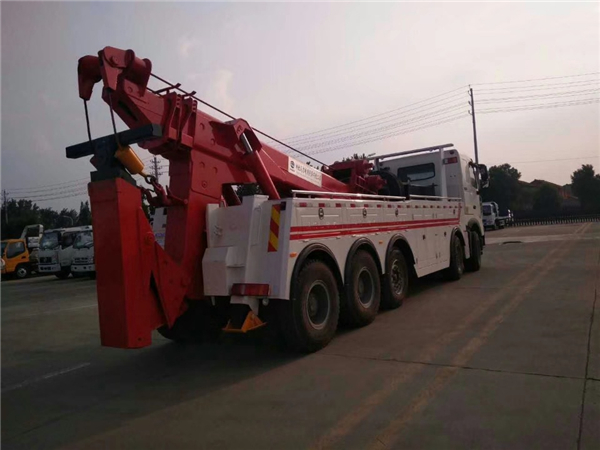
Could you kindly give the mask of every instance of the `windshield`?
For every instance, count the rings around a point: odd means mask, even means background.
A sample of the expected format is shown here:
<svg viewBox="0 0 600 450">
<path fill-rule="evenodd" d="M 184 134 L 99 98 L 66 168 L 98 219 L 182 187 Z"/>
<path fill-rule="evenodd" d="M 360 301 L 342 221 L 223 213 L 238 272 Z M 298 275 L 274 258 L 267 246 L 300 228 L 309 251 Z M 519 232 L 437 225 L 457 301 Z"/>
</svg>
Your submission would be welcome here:
<svg viewBox="0 0 600 450">
<path fill-rule="evenodd" d="M 7 246 L 8 242 L 6 241 L 2 241 L 1 244 L 1 250 L 0 255 L 3 256 L 4 256 L 5 250 Z"/>
<path fill-rule="evenodd" d="M 75 239 L 73 247 L 77 249 L 84 248 L 89 248 L 93 246 L 93 236 L 92 232 L 88 231 L 84 232 L 78 233 Z"/>
<path fill-rule="evenodd" d="M 492 213 L 492 209 L 491 205 L 483 205 L 483 214 L 486 215 L 491 215 Z"/>
<path fill-rule="evenodd" d="M 59 232 L 52 232 L 50 233 L 44 233 L 40 243 L 40 249 L 45 250 L 56 248 L 60 243 L 59 234 Z"/>
</svg>

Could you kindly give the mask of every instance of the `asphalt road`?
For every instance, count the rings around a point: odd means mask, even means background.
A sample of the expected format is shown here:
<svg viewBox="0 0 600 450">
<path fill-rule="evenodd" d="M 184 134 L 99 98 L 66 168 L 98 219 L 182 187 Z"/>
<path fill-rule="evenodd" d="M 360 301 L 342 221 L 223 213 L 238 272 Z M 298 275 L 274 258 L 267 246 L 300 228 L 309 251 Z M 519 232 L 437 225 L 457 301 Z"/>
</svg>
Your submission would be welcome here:
<svg viewBox="0 0 600 450">
<path fill-rule="evenodd" d="M 413 287 L 410 299 L 398 310 L 382 313 L 373 324 L 363 329 L 340 332 L 326 350 L 307 356 L 290 355 L 254 338 L 227 338 L 217 345 L 180 347 L 157 336 L 153 346 L 139 351 L 100 348 L 94 281 L 80 279 L 58 280 L 48 277 L 2 283 L 2 449 L 180 449 L 263 448 L 286 449 L 325 448 L 352 449 L 598 449 L 600 445 L 600 307 L 597 303 L 600 277 L 600 223 L 506 229 L 489 233 L 482 270 L 450 284 L 432 277 Z"/>
</svg>

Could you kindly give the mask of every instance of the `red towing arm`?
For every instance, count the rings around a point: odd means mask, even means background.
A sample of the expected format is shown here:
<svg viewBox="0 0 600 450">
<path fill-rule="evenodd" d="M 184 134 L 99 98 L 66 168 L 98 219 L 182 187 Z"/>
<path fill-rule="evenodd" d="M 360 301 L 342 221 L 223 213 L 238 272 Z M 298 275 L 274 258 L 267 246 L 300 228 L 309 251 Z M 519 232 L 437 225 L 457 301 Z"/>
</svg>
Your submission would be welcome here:
<svg viewBox="0 0 600 450">
<path fill-rule="evenodd" d="M 201 264 L 206 245 L 206 206 L 218 203 L 223 197 L 230 206 L 240 202 L 231 186 L 257 182 L 264 193 L 275 199 L 288 195 L 292 189 L 337 192 L 368 192 L 382 185 L 380 178 L 367 176 L 368 162 L 358 161 L 360 184 L 354 171 L 350 185 L 321 172 L 321 184 L 289 172 L 295 162 L 286 155 L 260 142 L 249 124 L 241 119 L 223 123 L 199 110 L 192 94 L 179 94 L 170 87 L 157 91 L 147 88 L 152 66 L 150 60 L 137 58 L 133 51 L 106 47 L 95 56 L 81 57 L 78 68 L 79 95 L 85 102 L 90 99 L 94 85 L 102 81 L 102 98 L 131 130 L 93 140 L 67 148 L 67 157 L 72 158 L 93 155 L 92 162 L 96 167 L 89 188 L 93 217 L 101 339 L 103 345 L 124 348 L 142 347 L 150 344 L 152 331 L 163 325 L 171 328 L 190 302 L 204 299 Z M 165 193 L 154 180 L 155 192 L 160 195 L 150 200 L 155 204 L 169 207 L 164 250 L 155 240 L 151 227 L 142 210 L 142 192 L 114 154 L 121 148 L 133 142 L 155 154 L 170 160 L 169 185 Z"/>
</svg>

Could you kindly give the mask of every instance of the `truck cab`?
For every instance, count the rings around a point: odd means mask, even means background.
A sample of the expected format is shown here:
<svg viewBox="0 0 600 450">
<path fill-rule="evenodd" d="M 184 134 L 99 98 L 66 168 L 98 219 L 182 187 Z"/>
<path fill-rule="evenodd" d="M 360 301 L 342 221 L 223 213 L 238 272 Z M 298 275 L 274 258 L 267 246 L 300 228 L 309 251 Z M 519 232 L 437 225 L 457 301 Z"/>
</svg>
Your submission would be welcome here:
<svg viewBox="0 0 600 450">
<path fill-rule="evenodd" d="M 495 202 L 485 202 L 482 204 L 484 225 L 486 229 L 491 229 L 495 230 L 504 228 L 506 223 L 506 218 L 500 216 L 500 212 L 498 204 Z"/>
<path fill-rule="evenodd" d="M 483 241 L 484 227 L 481 204 L 480 191 L 488 185 L 488 178 L 486 165 L 476 164 L 468 157 L 453 149 L 430 151 L 426 149 L 412 152 L 401 152 L 374 158 L 376 173 L 380 174 L 390 184 L 389 174 L 398 179 L 401 185 L 399 191 L 394 194 L 416 199 L 424 199 L 436 197 L 459 199 L 464 208 L 461 229 L 477 229 Z"/>
<path fill-rule="evenodd" d="M 31 256 L 24 239 L 9 239 L 1 241 L 1 272 L 3 276 L 14 276 L 18 278 L 27 278 L 35 268 L 33 263 L 31 260 Z"/>
<path fill-rule="evenodd" d="M 91 228 L 90 230 L 80 232 L 76 235 L 73 246 L 73 257 L 71 267 L 71 271 L 74 277 L 77 276 L 83 276 L 87 275 L 93 278 L 95 277 L 94 248 L 93 232 Z"/>
<path fill-rule="evenodd" d="M 92 226 L 81 226 L 83 227 L 62 228 L 49 230 L 45 231 L 40 242 L 39 257 L 39 273 L 53 274 L 60 279 L 66 279 L 71 272 L 71 268 L 73 256 L 73 245 L 76 237 L 79 232 L 91 230 Z"/>
</svg>

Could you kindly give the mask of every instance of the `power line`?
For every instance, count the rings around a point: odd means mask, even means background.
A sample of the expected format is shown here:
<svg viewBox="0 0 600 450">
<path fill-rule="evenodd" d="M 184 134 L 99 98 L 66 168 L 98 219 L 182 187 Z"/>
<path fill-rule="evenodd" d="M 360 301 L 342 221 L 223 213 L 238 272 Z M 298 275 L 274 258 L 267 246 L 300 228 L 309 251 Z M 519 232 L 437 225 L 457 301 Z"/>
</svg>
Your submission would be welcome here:
<svg viewBox="0 0 600 450">
<path fill-rule="evenodd" d="M 509 112 L 532 110 L 541 109 L 548 109 L 560 107 L 582 105 L 587 104 L 591 104 L 600 102 L 600 98 L 591 98 L 589 99 L 585 99 L 566 102 L 562 102 L 547 104 L 542 104 L 524 105 L 516 107 L 502 108 L 492 108 L 478 111 L 482 114 Z"/>
<path fill-rule="evenodd" d="M 600 92 L 600 88 L 592 89 L 576 91 L 572 91 L 561 93 L 546 94 L 508 97 L 478 100 L 478 102 L 483 103 L 506 102 L 513 102 L 521 100 L 530 99 L 550 99 L 560 97 L 565 97 L 587 95 L 594 93 Z"/>
<path fill-rule="evenodd" d="M 405 110 L 407 108 L 437 99 L 467 88 L 467 86 L 463 86 L 432 97 L 397 108 L 360 119 L 320 130 L 286 138 L 287 141 L 297 141 L 306 136 L 312 136 L 316 134 L 321 134 L 328 131 L 343 128 L 383 116 L 389 115 L 396 112 Z M 462 95 L 465 93 L 457 93 L 443 100 L 445 100 Z"/>
<path fill-rule="evenodd" d="M 376 128 L 372 128 L 366 131 L 347 135 L 326 141 L 301 147 L 303 151 L 304 151 L 326 147 L 332 144 L 336 144 L 357 139 L 366 136 L 377 135 L 388 130 L 400 128 L 405 125 L 416 123 L 444 114 L 461 109 L 465 109 L 467 105 L 458 104 L 451 107 L 445 108 L 432 113 L 430 113 L 392 124 Z"/>
<path fill-rule="evenodd" d="M 587 156 L 570 158 L 550 159 L 541 160 L 521 161 L 509 161 L 506 163 L 515 164 L 521 164 L 534 163 L 545 162 L 566 161 L 576 160 L 589 159 L 595 159 L 599 156 L 595 155 L 597 156 Z"/>
<path fill-rule="evenodd" d="M 574 82 L 554 84 L 531 85 L 517 86 L 513 86 L 501 88 L 485 88 L 476 90 L 479 93 L 492 94 L 494 95 L 515 92 L 517 93 L 524 92 L 542 90 L 555 90 L 585 87 L 588 85 L 596 85 L 600 83 L 600 78 L 595 80 L 587 80 Z"/>
<path fill-rule="evenodd" d="M 475 86 L 490 85 L 504 84 L 519 83 L 523 83 L 535 81 L 543 81 L 557 79 L 574 78 L 595 75 L 600 75 L 600 72 L 593 72 L 589 73 L 572 75 L 569 75 L 553 77 L 549 77 L 530 79 L 521 80 L 505 81 L 498 82 L 480 83 L 475 83 L 471 85 Z"/>
<path fill-rule="evenodd" d="M 352 126 L 350 131 L 355 132 L 366 129 L 373 130 L 373 124 L 377 126 L 396 121 L 404 117 L 410 117 L 425 111 L 435 109 L 452 103 L 456 105 L 460 104 L 465 105 L 465 103 L 457 103 L 457 100 L 451 98 L 457 96 L 453 96 L 446 99 L 451 101 L 437 102 L 400 112 L 395 113 L 393 115 L 377 121 L 371 120 L 364 122 L 357 126 Z M 307 137 L 300 141 L 294 141 L 294 145 L 299 145 L 302 149 L 306 148 L 301 144 L 307 144 L 311 142 L 316 142 L 348 133 L 347 127 L 338 130 L 325 133 L 322 135 L 318 135 Z M 461 93 L 458 95 L 465 95 L 465 93 Z"/>
<path fill-rule="evenodd" d="M 415 127 L 403 129 L 377 137 L 348 143 L 336 147 L 326 148 L 314 151 L 312 154 L 318 154 L 352 147 L 363 144 L 374 142 L 388 138 L 416 131 L 435 126 L 451 122 L 468 116 L 467 112 L 448 117 L 447 119 L 426 123 Z"/>
</svg>

